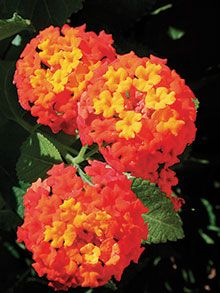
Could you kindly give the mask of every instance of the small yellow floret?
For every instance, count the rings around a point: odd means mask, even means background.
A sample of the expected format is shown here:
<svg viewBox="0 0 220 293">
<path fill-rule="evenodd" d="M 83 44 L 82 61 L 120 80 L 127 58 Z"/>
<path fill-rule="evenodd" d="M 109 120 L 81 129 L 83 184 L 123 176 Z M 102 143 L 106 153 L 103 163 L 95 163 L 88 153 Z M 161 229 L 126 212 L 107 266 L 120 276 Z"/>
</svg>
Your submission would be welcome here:
<svg viewBox="0 0 220 293">
<path fill-rule="evenodd" d="M 178 120 L 174 117 L 170 117 L 168 121 L 162 122 L 164 121 L 159 122 L 159 123 L 156 128 L 158 132 L 163 132 L 167 130 L 169 130 L 173 135 L 177 136 L 180 128 L 182 128 L 180 127 L 186 123 L 182 120 Z"/>
<path fill-rule="evenodd" d="M 108 70 L 103 76 L 107 81 L 106 84 L 108 87 L 112 92 L 117 90 L 119 85 L 121 82 L 126 80 L 128 76 L 128 75 L 127 71 L 123 68 L 119 68 L 116 70 L 112 67 L 114 66 L 110 66 Z"/>
<path fill-rule="evenodd" d="M 153 86 L 157 84 L 161 81 L 161 77 L 158 73 L 162 66 L 154 64 L 148 61 L 146 64 L 146 67 L 145 67 L 141 65 L 136 68 L 135 73 L 136 78 L 133 80 L 133 84 L 138 90 L 142 92 L 146 92 Z"/>
<path fill-rule="evenodd" d="M 108 118 L 112 117 L 115 113 L 119 113 L 123 111 L 124 107 L 124 100 L 121 94 L 117 92 L 114 93 L 112 97 L 112 94 L 107 90 L 103 90 L 105 91 L 101 92 L 98 99 L 96 97 L 93 101 L 93 106 L 95 110 L 95 114 L 99 114 L 103 113 L 103 117 Z"/>
<path fill-rule="evenodd" d="M 142 119 L 142 115 L 133 111 L 125 111 L 127 112 L 123 112 L 118 116 L 123 120 L 119 120 L 116 124 L 116 130 L 120 132 L 119 135 L 119 137 L 126 138 L 124 139 L 134 138 L 136 133 L 139 133 L 141 129 L 142 125 L 141 121 L 140 120 Z"/>
<path fill-rule="evenodd" d="M 75 240 L 77 236 L 76 232 L 74 230 L 74 226 L 70 224 L 67 224 L 67 227 L 63 235 L 64 242 L 64 246 L 67 247 L 72 245 Z"/>
<path fill-rule="evenodd" d="M 48 226 L 45 226 L 44 236 L 44 240 L 47 241 L 51 241 L 52 239 L 51 245 L 52 247 L 57 248 L 61 247 L 63 244 L 63 234 L 65 227 L 65 223 L 64 223 L 60 221 L 54 221 L 52 227 L 47 225 Z"/>
<path fill-rule="evenodd" d="M 58 69 L 54 74 L 49 71 L 47 71 L 46 76 L 47 79 L 53 87 L 53 90 L 55 94 L 62 92 L 64 89 L 65 84 L 67 83 L 68 79 L 67 73 L 60 69 Z"/>
<path fill-rule="evenodd" d="M 99 259 L 99 257 L 101 254 L 100 248 L 96 246 L 91 243 L 89 243 L 87 244 L 80 249 L 80 252 L 85 255 L 84 256 L 86 261 L 86 262 L 90 264 L 94 264 L 98 263 Z"/>
<path fill-rule="evenodd" d="M 168 94 L 168 89 L 164 87 L 158 87 L 157 89 L 153 88 L 150 89 L 147 94 L 145 100 L 146 107 L 152 109 L 157 110 L 165 108 L 168 105 L 170 105 L 174 103 L 176 99 L 175 97 L 175 93 L 176 92 L 172 91 L 169 93 Z"/>
<path fill-rule="evenodd" d="M 110 258 L 106 263 L 107 267 L 109 265 L 115 265 L 120 259 L 120 249 L 118 244 L 116 242 L 112 247 L 111 257 Z"/>
</svg>

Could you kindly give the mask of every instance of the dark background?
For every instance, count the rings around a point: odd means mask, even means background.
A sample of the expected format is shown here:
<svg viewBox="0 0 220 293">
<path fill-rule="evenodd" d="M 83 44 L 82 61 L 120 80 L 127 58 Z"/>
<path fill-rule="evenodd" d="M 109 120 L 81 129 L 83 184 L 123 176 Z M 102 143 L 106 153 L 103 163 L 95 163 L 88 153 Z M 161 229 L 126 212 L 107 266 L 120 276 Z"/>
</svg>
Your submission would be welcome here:
<svg viewBox="0 0 220 293">
<path fill-rule="evenodd" d="M 220 106 L 219 88 L 220 84 L 220 71 L 219 20 L 220 14 L 217 0 L 201 1 L 178 0 L 174 1 L 138 0 L 86 0 L 83 4 L 83 9 L 71 16 L 70 21 L 71 25 L 76 26 L 86 23 L 87 29 L 98 32 L 103 29 L 108 33 L 112 33 L 118 53 L 125 53 L 132 50 L 140 56 L 145 56 L 151 53 L 159 57 L 168 59 L 168 65 L 179 73 L 191 87 L 200 102 L 197 119 L 197 137 L 191 148 L 187 150 L 180 165 L 175 166 L 179 179 L 179 184 L 176 190 L 186 201 L 181 213 L 186 237 L 178 242 L 155 245 L 147 247 L 141 258 L 138 266 L 132 264 L 125 272 L 116 292 L 164 293 L 168 292 L 181 293 L 220 292 L 220 280 L 219 276 L 220 264 L 219 244 L 220 232 L 220 152 L 220 132 L 219 128 Z M 0 239 L 0 292 L 53 292 L 47 286 L 45 281 L 36 277 L 33 272 L 27 271 L 29 254 L 21 249 L 19 258 L 14 255 L 12 244 L 15 238 L 15 231 L 1 233 Z M 10 186 L 16 184 L 15 166 L 19 153 L 19 148 L 26 135 L 24 131 L 12 121 L 5 123 L 1 129 L 0 134 L 5 139 L 0 144 L 1 158 L 1 167 L 0 171 L 2 190 L 5 194 L 10 193 Z M 111 292 L 110 288 L 100 288 L 95 290 L 77 289 L 69 290 L 73 292 Z M 0 58 L 10 58 L 10 48 L 5 49 Z M 168 4 L 167 9 L 156 14 L 157 9 Z M 10 144 L 14 135 L 21 138 Z M 177 36 L 173 31 L 183 33 Z"/>
</svg>

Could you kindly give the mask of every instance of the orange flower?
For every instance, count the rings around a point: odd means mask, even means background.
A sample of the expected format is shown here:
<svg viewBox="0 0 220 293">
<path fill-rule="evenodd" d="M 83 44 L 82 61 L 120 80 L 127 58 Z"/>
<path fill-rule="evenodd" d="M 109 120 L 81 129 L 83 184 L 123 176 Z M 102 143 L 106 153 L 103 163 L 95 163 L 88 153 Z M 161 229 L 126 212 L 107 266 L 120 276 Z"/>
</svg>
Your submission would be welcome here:
<svg viewBox="0 0 220 293">
<path fill-rule="evenodd" d="M 196 130 L 195 124 L 196 112 L 193 93 L 177 73 L 166 66 L 166 61 L 152 56 L 148 58 L 139 58 L 133 52 L 119 57 L 110 64 L 100 67 L 91 80 L 91 84 L 81 98 L 79 108 L 77 121 L 81 140 L 85 144 L 98 143 L 101 152 L 109 164 L 118 171 L 130 172 L 134 176 L 144 178 L 156 183 L 170 196 L 172 186 L 177 184 L 177 179 L 170 180 L 170 176 L 164 176 L 165 172 L 171 173 L 169 167 L 178 162 L 178 156 L 184 151 L 185 147 L 193 141 Z"/>
<path fill-rule="evenodd" d="M 111 36 L 106 34 L 102 31 L 98 36 L 93 32 L 85 32 L 85 26 L 74 28 L 64 25 L 60 31 L 60 28 L 51 26 L 40 32 L 26 47 L 17 63 L 17 67 L 14 80 L 18 90 L 19 101 L 23 108 L 31 111 L 32 115 L 38 117 L 38 123 L 50 126 L 54 134 L 62 130 L 69 134 L 74 134 L 76 129 L 77 103 L 80 96 L 88 84 L 93 75 L 95 70 L 102 64 L 107 63 L 115 59 L 115 51 L 111 45 L 113 43 Z"/>
<path fill-rule="evenodd" d="M 147 210 L 131 190 L 131 182 L 123 175 L 108 167 L 103 163 L 94 161 L 86 170 L 94 185 L 90 185 L 77 176 L 75 167 L 70 166 L 66 167 L 62 164 L 54 166 L 48 173 L 49 177 L 43 181 L 39 178 L 28 190 L 24 197 L 25 214 L 24 223 L 18 230 L 18 241 L 23 241 L 28 249 L 33 253 L 34 267 L 39 276 L 46 275 L 53 287 L 58 290 L 66 290 L 70 287 L 95 287 L 103 285 L 109 281 L 113 275 L 119 281 L 125 267 L 132 261 L 137 262 L 142 250 L 141 241 L 147 238 L 147 226 L 144 222 L 142 216 Z"/>
</svg>

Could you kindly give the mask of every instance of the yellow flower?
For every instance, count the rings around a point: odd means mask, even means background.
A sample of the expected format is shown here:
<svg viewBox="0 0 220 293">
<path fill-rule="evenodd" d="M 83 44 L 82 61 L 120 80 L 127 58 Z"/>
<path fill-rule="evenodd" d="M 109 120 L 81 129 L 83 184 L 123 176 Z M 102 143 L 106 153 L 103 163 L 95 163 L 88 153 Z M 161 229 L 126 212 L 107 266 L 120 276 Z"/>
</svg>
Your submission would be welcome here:
<svg viewBox="0 0 220 293">
<path fill-rule="evenodd" d="M 152 109 L 157 110 L 165 108 L 168 105 L 170 105 L 174 103 L 176 99 L 175 97 L 175 93 L 176 92 L 172 91 L 169 93 L 168 94 L 168 89 L 164 87 L 158 87 L 157 89 L 153 88 L 150 89 L 147 93 L 145 100 L 146 107 Z"/>
<path fill-rule="evenodd" d="M 135 137 L 135 134 L 140 132 L 142 125 L 141 121 L 140 120 L 142 119 L 142 115 L 133 111 L 125 111 L 127 112 L 122 112 L 119 116 L 122 120 L 117 121 L 116 124 L 116 130 L 120 132 L 119 137 L 122 137 L 126 139 L 133 138 Z"/>
<path fill-rule="evenodd" d="M 180 127 L 186 123 L 182 120 L 178 120 L 174 117 L 170 117 L 168 121 L 162 122 L 164 121 L 159 122 L 159 123 L 156 128 L 157 131 L 159 132 L 163 132 L 167 130 L 168 130 L 175 136 L 177 136 L 179 131 Z"/>
<path fill-rule="evenodd" d="M 177 111 L 173 110 L 168 107 L 167 108 L 160 110 L 154 112 L 152 116 L 153 120 L 155 118 L 158 122 L 156 129 L 159 132 L 164 132 L 168 130 L 169 131 L 175 136 L 177 136 L 180 129 L 185 123 L 183 120 L 178 119 L 178 115 Z"/>
<path fill-rule="evenodd" d="M 58 69 L 54 74 L 49 71 L 47 71 L 46 76 L 47 79 L 53 87 L 54 94 L 55 93 L 59 93 L 63 91 L 66 84 L 68 80 L 68 76 L 66 72 L 65 73 L 62 69 Z"/>
<path fill-rule="evenodd" d="M 115 113 L 119 113 L 123 111 L 124 107 L 124 100 L 121 94 L 117 92 L 114 93 L 112 97 L 112 94 L 107 90 L 105 90 L 100 94 L 98 100 L 96 97 L 93 101 L 93 106 L 95 110 L 95 114 L 99 114 L 103 113 L 103 117 L 108 118 L 112 117 Z"/>
<path fill-rule="evenodd" d="M 121 82 L 126 80 L 128 76 L 128 75 L 127 71 L 123 68 L 119 68 L 116 70 L 112 67 L 114 66 L 110 66 L 108 70 L 103 76 L 107 81 L 106 84 L 108 87 L 110 91 L 114 91 L 118 89 L 118 86 Z"/>
<path fill-rule="evenodd" d="M 99 259 L 99 257 L 101 254 L 100 248 L 96 246 L 91 243 L 89 243 L 87 244 L 80 249 L 80 252 L 84 255 L 85 259 L 86 262 L 90 264 L 94 264 L 98 263 Z"/>
<path fill-rule="evenodd" d="M 136 68 L 135 73 L 136 78 L 133 80 L 133 84 L 138 90 L 142 92 L 146 92 L 154 85 L 158 84 L 161 80 L 161 76 L 158 74 L 157 74 L 161 67 L 160 65 L 152 64 L 152 63 L 148 61 L 146 64 L 146 67 L 145 67 L 141 65 Z"/>
</svg>

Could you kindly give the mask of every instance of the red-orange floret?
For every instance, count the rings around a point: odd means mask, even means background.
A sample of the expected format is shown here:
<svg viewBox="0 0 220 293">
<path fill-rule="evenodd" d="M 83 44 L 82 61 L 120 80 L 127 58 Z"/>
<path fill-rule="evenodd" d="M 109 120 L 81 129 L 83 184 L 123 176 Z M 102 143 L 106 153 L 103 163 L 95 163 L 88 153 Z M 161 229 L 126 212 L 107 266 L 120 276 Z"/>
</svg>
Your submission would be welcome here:
<svg viewBox="0 0 220 293">
<path fill-rule="evenodd" d="M 23 241 L 29 251 L 33 252 L 33 265 L 39 276 L 46 276 L 50 282 L 49 284 L 57 290 L 67 290 L 71 287 L 95 287 L 105 285 L 113 276 L 119 281 L 123 272 L 131 261 L 137 262 L 140 255 L 144 249 L 141 245 L 141 241 L 147 238 L 148 233 L 147 226 L 144 222 L 142 216 L 147 210 L 131 190 L 131 182 L 124 175 L 117 172 L 103 163 L 95 161 L 86 168 L 86 172 L 91 178 L 93 185 L 86 183 L 77 175 L 76 170 L 73 166 L 55 165 L 48 173 L 49 177 L 43 181 L 39 178 L 28 190 L 24 197 L 25 212 L 23 225 L 19 227 L 17 233 L 19 242 Z"/>
<path fill-rule="evenodd" d="M 96 69 L 102 64 L 109 63 L 115 59 L 115 51 L 112 45 L 113 41 L 111 35 L 108 35 L 103 31 L 97 35 L 93 32 L 85 32 L 85 25 L 79 27 L 73 28 L 65 24 L 62 28 L 50 26 L 42 31 L 26 46 L 17 63 L 14 81 L 18 90 L 19 102 L 24 109 L 31 111 L 32 115 L 38 118 L 38 123 L 49 126 L 55 134 L 61 130 L 66 133 L 71 134 L 75 134 L 76 127 L 77 103 L 80 96 L 88 84 Z"/>
<path fill-rule="evenodd" d="M 172 187 L 178 183 L 174 172 L 169 169 L 179 161 L 178 157 L 194 139 L 196 130 L 195 124 L 196 110 L 194 101 L 195 97 L 193 93 L 180 76 L 166 65 L 166 61 L 153 56 L 149 58 L 139 58 L 132 52 L 125 55 L 119 56 L 109 65 L 102 66 L 93 78 L 87 90 L 82 96 L 80 101 L 77 119 L 80 137 L 84 144 L 97 143 L 103 156 L 110 166 L 121 172 L 129 172 L 134 176 L 143 178 L 158 184 L 162 190 L 170 197 Z"/>
</svg>

